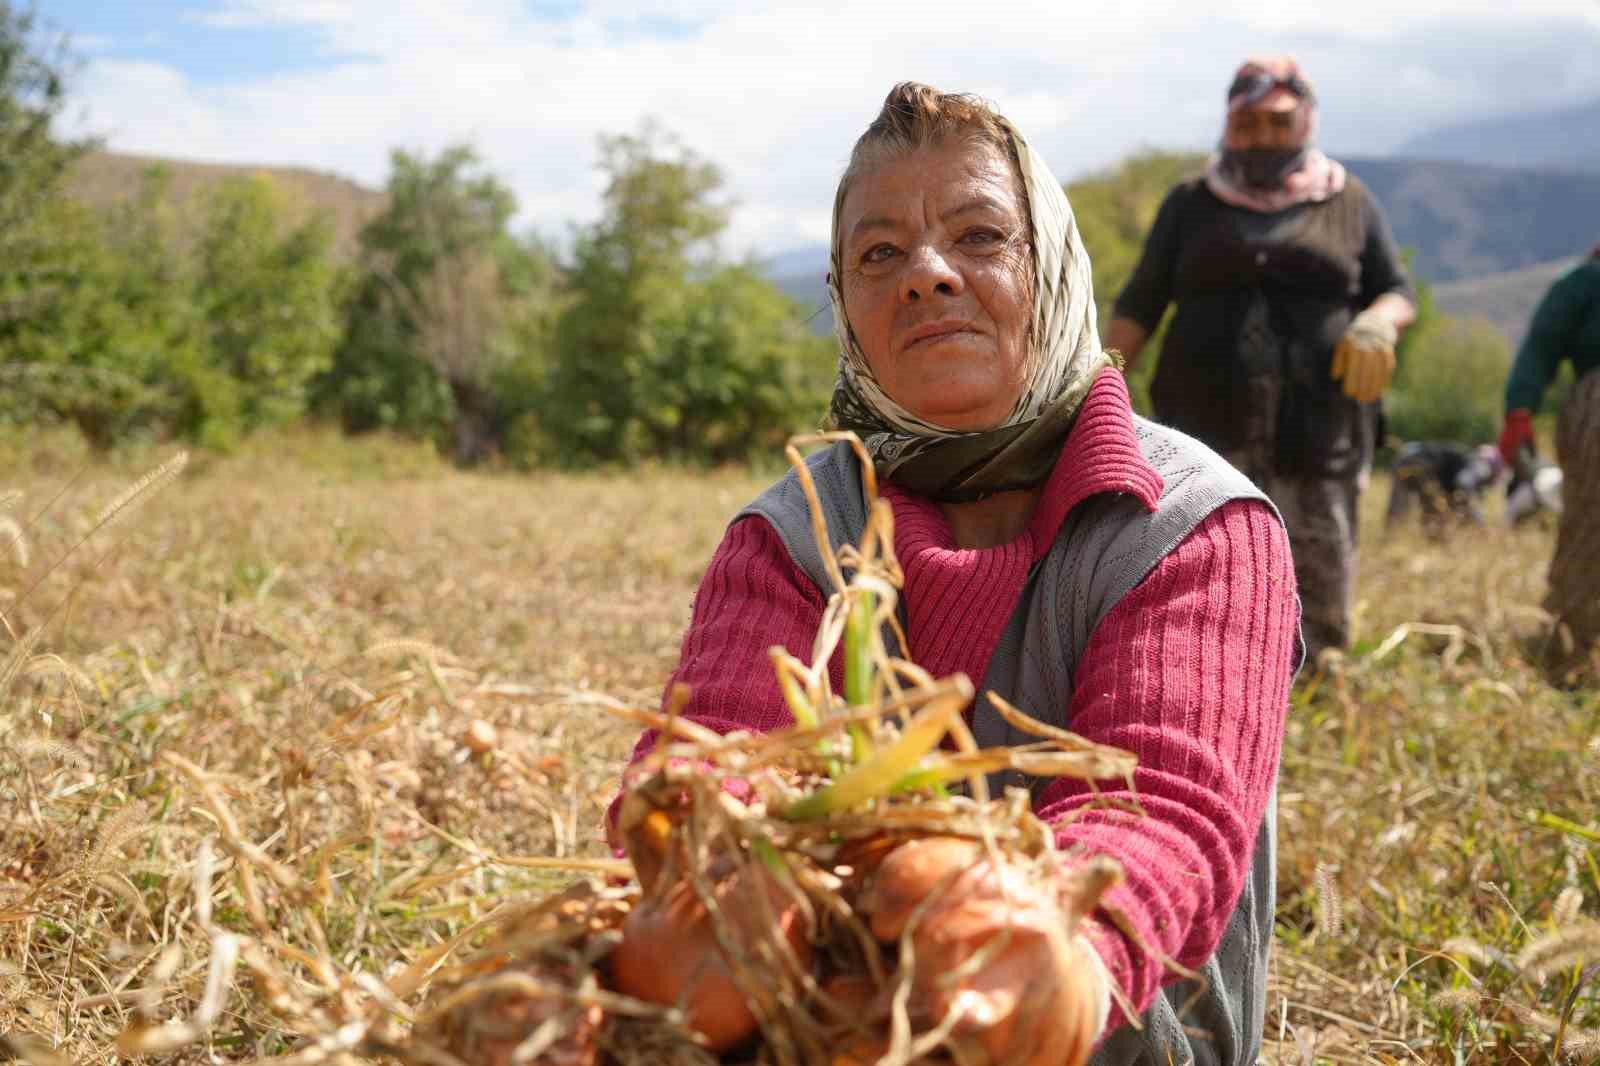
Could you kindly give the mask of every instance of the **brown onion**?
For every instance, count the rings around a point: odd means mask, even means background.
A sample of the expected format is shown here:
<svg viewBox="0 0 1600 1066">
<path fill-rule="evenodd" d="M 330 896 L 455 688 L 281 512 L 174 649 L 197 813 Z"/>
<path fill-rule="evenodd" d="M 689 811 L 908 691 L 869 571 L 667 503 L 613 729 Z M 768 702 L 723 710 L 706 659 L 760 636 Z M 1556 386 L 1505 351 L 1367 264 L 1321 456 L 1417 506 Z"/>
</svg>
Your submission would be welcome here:
<svg viewBox="0 0 1600 1066">
<path fill-rule="evenodd" d="M 735 1047 L 753 1036 L 759 1024 L 717 940 L 711 918 L 688 882 L 677 882 L 655 897 L 647 898 L 634 908 L 623 927 L 623 938 L 608 958 L 613 989 L 650 1002 L 683 1007 L 689 1028 L 700 1034 L 712 1050 L 719 1052 Z M 763 937 L 763 919 L 769 913 L 777 916 L 777 926 L 803 968 L 810 968 L 813 952 L 800 908 L 761 867 L 744 867 L 723 880 L 716 888 L 717 902 L 743 944 L 754 945 Z M 769 907 L 765 908 L 751 892 L 751 879 L 758 879 Z"/>
<path fill-rule="evenodd" d="M 981 861 L 984 849 L 977 842 L 957 837 L 939 836 L 912 840 L 894 849 L 882 859 L 861 899 L 859 909 L 870 918 L 871 931 L 878 940 L 888 943 L 897 940 L 918 906 L 932 894 L 942 888 L 951 871 L 969 869 Z"/>
</svg>

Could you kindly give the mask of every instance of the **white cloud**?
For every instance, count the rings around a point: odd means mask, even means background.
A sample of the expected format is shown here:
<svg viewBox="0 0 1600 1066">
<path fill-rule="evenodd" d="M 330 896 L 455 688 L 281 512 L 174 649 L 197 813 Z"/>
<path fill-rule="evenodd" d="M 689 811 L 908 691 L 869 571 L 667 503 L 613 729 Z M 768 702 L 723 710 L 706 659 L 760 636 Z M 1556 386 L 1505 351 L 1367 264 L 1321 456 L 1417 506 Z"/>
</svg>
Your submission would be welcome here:
<svg viewBox="0 0 1600 1066">
<path fill-rule="evenodd" d="M 1064 178 L 1098 168 L 1141 146 L 1203 147 L 1213 139 L 1228 72 L 1247 53 L 1294 51 L 1317 81 L 1324 104 L 1323 139 L 1333 151 L 1377 153 L 1439 123 L 1600 94 L 1600 5 L 1591 0 L 1530 0 L 1513 16 L 1499 0 L 1425 0 L 1407 5 L 1361 0 L 1332 5 L 1236 4 L 1220 17 L 1178 0 L 1059 4 L 1004 0 L 935 1 L 904 8 L 829 0 L 804 6 L 679 0 L 656 5 L 642 22 L 634 2 L 596 0 L 575 17 L 539 19 L 519 0 L 228 0 L 196 16 L 244 34 L 265 26 L 310 30 L 319 54 L 356 57 L 336 65 L 216 86 L 195 84 L 173 69 L 106 58 L 89 60 L 80 90 L 91 126 L 123 150 L 197 158 L 311 165 L 379 185 L 393 145 L 430 150 L 469 139 L 518 194 L 526 221 L 554 234 L 594 214 L 599 185 L 593 170 L 595 135 L 632 129 L 645 115 L 659 116 L 691 146 L 723 167 L 739 203 L 729 247 L 779 248 L 824 236 L 834 181 L 850 145 L 892 83 L 907 77 L 985 93 L 1015 118 Z"/>
</svg>

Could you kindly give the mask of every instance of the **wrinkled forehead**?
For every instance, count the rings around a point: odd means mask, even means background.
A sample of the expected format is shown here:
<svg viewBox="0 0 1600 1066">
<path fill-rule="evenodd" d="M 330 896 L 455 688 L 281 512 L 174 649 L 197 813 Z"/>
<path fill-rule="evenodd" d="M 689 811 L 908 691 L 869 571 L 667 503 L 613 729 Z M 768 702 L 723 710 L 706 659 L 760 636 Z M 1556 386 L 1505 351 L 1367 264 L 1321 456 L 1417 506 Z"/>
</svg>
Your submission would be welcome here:
<svg viewBox="0 0 1600 1066">
<path fill-rule="evenodd" d="M 860 153 L 842 180 L 836 201 L 835 240 L 845 242 L 865 225 L 921 222 L 969 208 L 982 206 L 1013 215 L 1023 224 L 1029 221 L 1027 196 L 1021 172 L 1007 152 L 985 136 L 953 136 L 907 148 L 884 146 L 873 153 Z"/>
</svg>

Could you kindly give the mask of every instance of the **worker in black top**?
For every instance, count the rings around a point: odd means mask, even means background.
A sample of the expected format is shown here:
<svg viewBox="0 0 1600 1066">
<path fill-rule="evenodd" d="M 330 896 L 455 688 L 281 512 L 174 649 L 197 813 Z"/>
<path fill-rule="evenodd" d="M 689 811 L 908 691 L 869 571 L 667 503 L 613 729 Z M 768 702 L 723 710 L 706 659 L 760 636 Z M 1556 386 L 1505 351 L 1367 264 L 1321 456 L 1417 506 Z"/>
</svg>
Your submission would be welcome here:
<svg viewBox="0 0 1600 1066">
<path fill-rule="evenodd" d="M 1317 119 L 1315 93 L 1292 58 L 1246 61 L 1228 88 L 1225 136 L 1203 175 L 1171 189 L 1147 237 L 1140 263 L 1116 302 L 1105 345 L 1120 352 L 1130 370 L 1170 304 L 1176 304 L 1151 390 L 1157 418 L 1210 444 L 1266 491 L 1287 522 L 1303 604 L 1303 628 L 1309 654 L 1348 646 L 1356 558 L 1357 502 L 1370 472 L 1381 396 L 1392 375 L 1399 333 L 1415 318 L 1414 295 L 1389 228 L 1375 199 L 1360 182 L 1311 144 Z"/>
</svg>

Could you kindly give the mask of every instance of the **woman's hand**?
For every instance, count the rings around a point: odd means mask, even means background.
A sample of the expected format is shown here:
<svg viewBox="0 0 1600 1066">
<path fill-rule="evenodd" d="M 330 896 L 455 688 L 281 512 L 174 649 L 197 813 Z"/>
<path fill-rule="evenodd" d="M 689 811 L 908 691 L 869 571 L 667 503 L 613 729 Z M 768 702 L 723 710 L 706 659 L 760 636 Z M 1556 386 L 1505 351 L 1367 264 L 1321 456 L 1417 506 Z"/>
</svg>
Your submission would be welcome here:
<svg viewBox="0 0 1600 1066">
<path fill-rule="evenodd" d="M 1499 452 L 1507 467 L 1515 471 L 1523 447 L 1533 447 L 1535 440 L 1531 411 L 1527 408 L 1518 408 L 1507 412 L 1497 445 Z"/>
<path fill-rule="evenodd" d="M 1071 917 L 1061 905 L 1059 886 L 1041 883 L 1021 866 L 993 863 L 978 842 L 937 836 L 913 841 L 893 851 L 876 871 L 860 903 L 878 940 L 899 941 L 909 926 L 913 959 L 912 1022 L 921 1030 L 937 1024 L 955 1010 L 963 1015 L 955 1031 L 980 1043 L 992 1062 L 1036 1066 L 1075 1066 L 1084 1062 L 1104 1023 L 1106 992 L 1103 966 L 1085 942 L 1070 932 Z M 981 950 L 985 956 L 968 966 Z"/>
<path fill-rule="evenodd" d="M 1334 380 L 1342 379 L 1345 394 L 1361 403 L 1374 403 L 1387 387 L 1395 369 L 1395 349 L 1398 339 L 1398 329 L 1390 317 L 1379 308 L 1369 308 L 1354 318 L 1334 352 L 1331 375 Z"/>
</svg>

